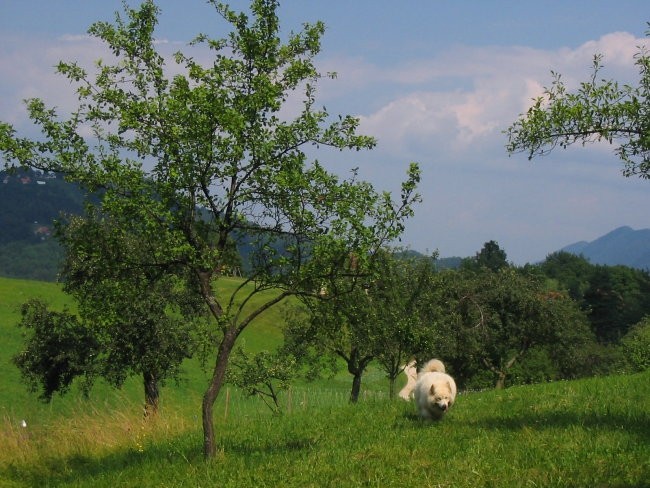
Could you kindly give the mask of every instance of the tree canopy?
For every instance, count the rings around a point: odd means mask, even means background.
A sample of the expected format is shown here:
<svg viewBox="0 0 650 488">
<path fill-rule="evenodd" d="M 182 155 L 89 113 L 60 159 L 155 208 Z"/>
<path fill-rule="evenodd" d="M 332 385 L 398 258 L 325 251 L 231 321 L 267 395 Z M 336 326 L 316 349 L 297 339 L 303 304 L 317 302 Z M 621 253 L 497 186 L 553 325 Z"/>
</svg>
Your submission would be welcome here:
<svg viewBox="0 0 650 488">
<path fill-rule="evenodd" d="M 111 384 L 119 387 L 130 374 L 139 374 L 143 380 L 146 413 L 156 413 L 158 408 L 159 388 L 166 380 L 179 377 L 181 363 L 186 358 L 192 357 L 198 343 L 204 311 L 193 289 L 195 283 L 178 268 L 166 266 L 139 266 L 161 250 L 150 245 L 164 246 L 164 242 L 147 242 L 139 237 L 137 221 L 117 222 L 89 207 L 86 217 L 71 216 L 60 221 L 57 226 L 57 235 L 66 252 L 60 275 L 64 283 L 63 290 L 74 297 L 80 316 L 85 323 L 94 324 L 102 352 L 96 359 L 99 365 L 94 368 Z"/>
<path fill-rule="evenodd" d="M 462 267 L 466 269 L 472 269 L 477 270 L 484 268 L 495 272 L 508 266 L 507 255 L 505 251 L 501 249 L 497 242 L 492 239 L 484 244 L 480 251 L 476 253 L 475 257 L 471 258 L 466 258 L 462 263 Z"/>
<path fill-rule="evenodd" d="M 503 268 L 495 272 L 484 268 L 476 272 L 465 271 L 445 274 L 445 285 L 449 307 L 446 319 L 450 323 L 448 327 L 455 332 L 456 348 L 450 363 L 461 376 L 460 381 L 476 373 L 476 359 L 495 376 L 497 388 L 503 388 L 513 366 L 522 361 L 532 348 L 539 346 L 551 346 L 564 358 L 591 337 L 586 318 L 575 302 L 564 293 L 547 289 L 542 278 L 514 268 Z"/>
<path fill-rule="evenodd" d="M 636 176 L 646 179 L 650 178 L 650 119 L 648 115 L 650 108 L 650 54 L 646 47 L 640 47 L 633 59 L 639 71 L 639 81 L 635 86 L 601 78 L 603 56 L 597 53 L 594 58 L 592 74 L 589 80 L 581 83 L 576 90 L 570 91 L 559 73 L 552 72 L 553 82 L 523 115 L 506 130 L 508 142 L 506 147 L 509 153 L 526 152 L 529 158 L 546 154 L 557 147 L 565 148 L 575 143 L 585 144 L 603 140 L 616 145 L 615 153 L 623 163 L 623 175 Z M 645 34 L 650 37 L 650 30 Z"/>
</svg>

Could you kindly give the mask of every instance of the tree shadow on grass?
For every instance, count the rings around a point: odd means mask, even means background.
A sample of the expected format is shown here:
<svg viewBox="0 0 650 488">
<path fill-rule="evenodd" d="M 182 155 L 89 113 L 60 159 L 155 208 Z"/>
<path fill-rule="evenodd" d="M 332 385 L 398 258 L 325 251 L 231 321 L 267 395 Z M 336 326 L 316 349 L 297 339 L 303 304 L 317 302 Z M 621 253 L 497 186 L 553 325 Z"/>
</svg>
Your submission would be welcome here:
<svg viewBox="0 0 650 488">
<path fill-rule="evenodd" d="M 96 478 L 117 478 L 120 473 L 142 469 L 143 472 L 156 472 L 170 465 L 178 466 L 178 471 L 205 464 L 202 449 L 202 437 L 185 435 L 157 442 L 142 449 L 132 448 L 121 448 L 112 453 L 101 455 L 86 455 L 77 454 L 59 457 L 51 457 L 39 463 L 14 465 L 0 468 L 0 480 L 12 481 L 25 486 L 56 486 L 67 483 L 90 481 Z M 224 451 L 235 456 L 241 456 L 253 454 L 263 454 L 265 458 L 295 452 L 309 452 L 319 440 L 317 435 L 301 437 L 296 436 L 280 438 L 270 437 L 243 439 L 227 438 L 220 444 Z"/>
<path fill-rule="evenodd" d="M 192 444 L 187 441 L 187 436 L 170 439 L 141 449 L 133 448 L 119 448 L 111 453 L 101 455 L 92 455 L 74 454 L 60 457 L 52 456 L 32 463 L 14 464 L 0 469 L 0 480 L 5 479 L 20 483 L 25 486 L 56 486 L 67 483 L 92 480 L 97 477 L 112 477 L 112 472 L 116 475 L 121 472 L 147 466 L 149 471 L 156 470 L 155 466 L 160 466 L 164 463 L 182 465 L 195 464 L 202 460 L 201 442 L 197 440 Z"/>
<path fill-rule="evenodd" d="M 586 412 L 580 413 L 557 410 L 552 412 L 528 413 L 517 412 L 510 414 L 506 412 L 492 416 L 483 416 L 475 420 L 470 420 L 465 424 L 483 428 L 505 430 L 520 430 L 525 428 L 534 430 L 563 429 L 579 427 L 591 430 L 601 430 L 624 431 L 629 435 L 637 437 L 643 442 L 650 442 L 650 414 L 646 413 L 630 414 L 615 412 L 596 413 L 590 414 Z"/>
<path fill-rule="evenodd" d="M 645 443 L 650 442 L 650 413 L 644 412 L 630 412 L 608 411 L 603 412 L 547 411 L 533 412 L 509 411 L 505 410 L 491 414 L 476 414 L 473 418 L 465 412 L 457 414 L 452 410 L 440 420 L 422 420 L 415 411 L 405 411 L 396 417 L 393 427 L 399 429 L 441 428 L 453 425 L 465 427 L 474 427 L 478 429 L 511 430 L 533 429 L 541 431 L 549 429 L 565 429 L 579 427 L 591 430 L 600 430 L 623 431 Z"/>
<path fill-rule="evenodd" d="M 456 422 L 452 410 L 440 419 L 422 419 L 414 409 L 402 413 L 396 417 L 392 427 L 399 429 L 411 429 L 434 428 L 439 428 L 448 424 L 451 422 Z"/>
<path fill-rule="evenodd" d="M 231 441 L 222 445 L 225 451 L 231 453 L 243 455 L 256 453 L 261 454 L 284 454 L 294 452 L 307 451 L 312 450 L 319 441 L 318 436 L 288 439 L 280 441 L 271 438 L 253 442 L 249 440 L 244 440 L 240 442 L 235 442 Z"/>
</svg>

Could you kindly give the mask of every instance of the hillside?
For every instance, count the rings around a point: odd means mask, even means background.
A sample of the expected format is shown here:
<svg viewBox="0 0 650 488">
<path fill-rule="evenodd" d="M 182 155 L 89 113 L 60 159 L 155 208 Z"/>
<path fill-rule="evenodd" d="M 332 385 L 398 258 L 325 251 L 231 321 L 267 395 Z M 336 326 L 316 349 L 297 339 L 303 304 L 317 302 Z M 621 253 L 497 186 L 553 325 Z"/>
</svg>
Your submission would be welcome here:
<svg viewBox="0 0 650 488">
<path fill-rule="evenodd" d="M 0 171 L 0 276 L 6 277 L 47 281 L 56 281 L 60 263 L 63 257 L 62 250 L 54 237 L 55 221 L 63 215 L 79 215 L 83 213 L 86 194 L 78 185 L 66 181 L 62 174 L 37 172 L 30 170 L 19 170 L 14 172 Z M 239 254 L 242 258 L 241 272 L 246 273 L 249 254 L 253 252 L 254 247 L 252 234 L 241 233 L 236 236 Z M 210 217 L 206 211 L 201 214 Z"/>
<path fill-rule="evenodd" d="M 648 438 L 650 434 L 650 372 L 547 383 L 479 392 L 461 392 L 449 414 L 441 422 L 423 422 L 416 417 L 413 403 L 387 400 L 387 381 L 383 372 L 372 368 L 363 383 L 363 393 L 358 404 L 348 404 L 350 378 L 345 373 L 311 383 L 296 382 L 279 396 L 284 413 L 274 415 L 261 400 L 228 386 L 215 405 L 215 423 L 220 449 L 215 462 L 202 461 L 200 406 L 206 383 L 205 370 L 195 361 L 186 361 L 184 380 L 164 386 L 162 412 L 152 423 L 142 416 L 140 384 L 129 380 L 122 390 L 112 390 L 100 381 L 88 399 L 77 388 L 45 405 L 30 393 L 9 359 L 20 350 L 23 332 L 14 325 L 19 317 L 18 305 L 25 297 L 38 296 L 60 309 L 69 301 L 56 284 L 0 279 L 0 307 L 0 331 L 5 340 L 0 345 L 0 362 L 6 365 L 0 383 L 0 486 L 26 487 L 43 486 L 108 487 L 123 486 L 155 487 L 166 486 L 452 486 L 456 487 L 521 486 L 585 487 L 601 486 L 646 487 L 650 474 Z M 263 317 L 256 335 L 261 344 L 273 342 L 278 318 Z M 445 439 L 443 447 L 436 447 L 436 439 Z M 241 337 L 249 346 L 253 338 Z"/>
<path fill-rule="evenodd" d="M 566 246 L 560 250 L 577 255 L 581 255 L 594 264 L 605 265 L 623 265 L 639 269 L 650 270 L 650 229 L 635 230 L 627 226 L 622 226 L 590 242 L 582 241 Z"/>
<path fill-rule="evenodd" d="M 52 222 L 63 213 L 80 214 L 83 210 L 84 193 L 75 185 L 65 181 L 61 174 L 36 172 L 31 170 L 21 170 L 12 174 L 5 171 L 0 171 L 0 235 L 0 244 L 5 244 L 16 241 L 33 242 L 40 242 L 50 237 L 52 233 Z"/>
<path fill-rule="evenodd" d="M 58 243 L 53 239 L 54 221 L 63 214 L 79 214 L 83 212 L 84 193 L 75 185 L 65 181 L 61 174 L 36 172 L 29 170 L 20 170 L 15 172 L 0 171 L 0 276 L 52 281 L 56 279 L 58 264 L 62 256 Z"/>
</svg>

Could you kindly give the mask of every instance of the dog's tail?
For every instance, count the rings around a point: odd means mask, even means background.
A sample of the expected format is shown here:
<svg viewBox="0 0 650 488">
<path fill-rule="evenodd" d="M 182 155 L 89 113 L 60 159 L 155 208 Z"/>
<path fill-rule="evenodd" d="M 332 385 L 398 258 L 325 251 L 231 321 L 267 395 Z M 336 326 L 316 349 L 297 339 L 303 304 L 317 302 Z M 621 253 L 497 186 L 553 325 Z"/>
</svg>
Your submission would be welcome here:
<svg viewBox="0 0 650 488">
<path fill-rule="evenodd" d="M 445 373 L 445 366 L 440 360 L 436 359 L 431 359 L 421 368 L 420 373 L 432 372 L 436 372 Z"/>
<path fill-rule="evenodd" d="M 412 399 L 416 382 L 417 376 L 416 363 L 414 359 L 412 361 L 402 366 L 402 370 L 407 378 L 407 383 L 402 389 L 399 393 L 400 397 L 408 401 Z"/>
</svg>

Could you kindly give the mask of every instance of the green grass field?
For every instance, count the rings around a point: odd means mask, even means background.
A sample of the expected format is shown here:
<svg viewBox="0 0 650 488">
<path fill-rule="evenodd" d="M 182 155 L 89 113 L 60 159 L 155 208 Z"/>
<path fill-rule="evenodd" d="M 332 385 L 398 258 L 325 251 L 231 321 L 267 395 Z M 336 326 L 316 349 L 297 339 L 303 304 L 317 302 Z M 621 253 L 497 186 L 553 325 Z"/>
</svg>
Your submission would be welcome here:
<svg viewBox="0 0 650 488">
<path fill-rule="evenodd" d="M 0 487 L 247 487 L 370 486 L 493 487 L 650 487 L 650 373 L 508 388 L 504 390 L 462 394 L 443 422 L 424 423 L 415 416 L 412 404 L 386 399 L 387 383 L 379 371 L 371 370 L 364 380 L 364 392 L 358 405 L 347 404 L 350 379 L 343 374 L 330 381 L 297 385 L 281 397 L 285 413 L 274 416 L 259 399 L 245 397 L 230 387 L 218 400 L 214 418 L 220 446 L 218 458 L 206 463 L 202 457 L 202 433 L 200 427 L 200 400 L 207 377 L 195 362 L 187 362 L 185 381 L 164 387 L 160 414 L 156 420 L 144 420 L 141 414 L 142 393 L 136 378 L 118 392 L 99 383 L 87 400 L 74 389 L 66 397 L 55 397 L 51 404 L 43 404 L 27 391 L 9 358 L 19 349 L 18 305 L 31 296 L 39 296 L 58 308 L 66 302 L 57 284 L 0 279 L 0 372 Z M 281 316 L 276 312 L 249 331 L 246 343 L 259 347 L 279 341 L 276 325 Z"/>
</svg>

